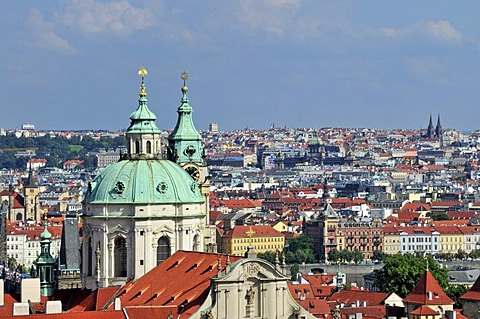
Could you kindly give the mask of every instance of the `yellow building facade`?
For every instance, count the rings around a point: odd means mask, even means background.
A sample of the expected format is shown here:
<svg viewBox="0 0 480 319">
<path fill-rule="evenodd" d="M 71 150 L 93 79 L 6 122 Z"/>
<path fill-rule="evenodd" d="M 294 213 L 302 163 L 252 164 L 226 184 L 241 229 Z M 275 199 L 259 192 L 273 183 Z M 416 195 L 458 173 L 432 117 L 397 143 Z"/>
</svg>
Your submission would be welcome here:
<svg viewBox="0 0 480 319">
<path fill-rule="evenodd" d="M 224 232 L 218 236 L 217 243 L 219 252 L 234 255 L 244 255 L 247 251 L 248 247 L 253 247 L 256 253 L 264 253 L 270 251 L 283 251 L 285 244 L 285 236 L 280 232 L 274 229 L 273 227 L 265 225 L 254 225 L 250 226 L 236 226 L 232 229 Z"/>
</svg>

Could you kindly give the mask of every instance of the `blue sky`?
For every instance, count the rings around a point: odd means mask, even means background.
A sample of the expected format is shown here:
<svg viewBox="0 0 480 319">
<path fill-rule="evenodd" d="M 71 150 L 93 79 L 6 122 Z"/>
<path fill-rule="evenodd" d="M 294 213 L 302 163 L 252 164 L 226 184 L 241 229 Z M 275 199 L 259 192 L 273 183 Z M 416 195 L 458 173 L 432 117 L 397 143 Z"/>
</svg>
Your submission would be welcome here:
<svg viewBox="0 0 480 319">
<path fill-rule="evenodd" d="M 450 1 L 385 1 L 261 0 L 227 1 L 223 0 L 179 1 L 172 0 L 116 1 L 75 0 L 61 1 L 1 0 L 0 5 L 0 101 L 2 108 L 0 127 L 15 128 L 26 122 L 33 123 L 39 129 L 122 129 L 128 126 L 130 113 L 136 108 L 140 81 L 137 71 L 142 64 L 150 71 L 146 81 L 150 109 L 157 114 L 159 128 L 172 128 L 176 121 L 176 110 L 180 102 L 181 72 L 188 71 L 189 100 L 195 111 L 194 119 L 198 129 L 206 129 L 209 122 L 217 122 L 221 130 L 249 128 L 266 128 L 271 125 L 293 127 L 328 127 L 418 128 L 427 126 L 429 114 L 441 114 L 443 126 L 463 130 L 480 129 L 480 0 Z"/>
</svg>

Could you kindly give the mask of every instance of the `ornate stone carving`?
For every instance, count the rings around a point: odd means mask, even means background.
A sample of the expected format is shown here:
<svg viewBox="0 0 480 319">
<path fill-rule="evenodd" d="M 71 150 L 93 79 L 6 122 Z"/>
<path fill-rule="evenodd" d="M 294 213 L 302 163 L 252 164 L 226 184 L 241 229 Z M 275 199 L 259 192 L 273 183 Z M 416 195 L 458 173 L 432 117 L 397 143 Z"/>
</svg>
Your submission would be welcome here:
<svg viewBox="0 0 480 319">
<path fill-rule="evenodd" d="M 259 278 L 260 267 L 256 264 L 251 262 L 244 264 L 244 276 L 248 277 Z"/>
</svg>

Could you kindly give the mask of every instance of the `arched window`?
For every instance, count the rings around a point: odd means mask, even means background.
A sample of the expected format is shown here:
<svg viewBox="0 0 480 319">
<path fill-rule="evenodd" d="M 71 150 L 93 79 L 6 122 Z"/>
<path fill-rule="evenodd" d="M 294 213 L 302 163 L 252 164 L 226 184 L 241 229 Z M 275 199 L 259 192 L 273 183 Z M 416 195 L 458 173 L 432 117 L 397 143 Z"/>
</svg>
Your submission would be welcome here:
<svg viewBox="0 0 480 319">
<path fill-rule="evenodd" d="M 114 253 L 114 276 L 117 277 L 126 277 L 127 275 L 127 255 L 126 240 L 123 238 L 118 238 L 115 240 Z"/>
<path fill-rule="evenodd" d="M 200 251 L 200 239 L 198 234 L 194 236 L 193 241 L 193 247 L 192 245 L 193 251 Z"/>
<path fill-rule="evenodd" d="M 88 245 L 87 250 L 87 261 L 88 259 L 87 266 L 87 274 L 88 276 L 92 276 L 93 270 L 92 271 L 93 265 L 93 255 L 92 242 L 90 237 L 87 244 Z"/>
<path fill-rule="evenodd" d="M 164 261 L 166 259 L 170 256 L 170 242 L 168 238 L 169 237 L 163 236 L 158 240 L 157 253 L 157 265 Z"/>
<path fill-rule="evenodd" d="M 140 141 L 135 141 L 135 153 L 138 154 L 140 153 Z"/>
<path fill-rule="evenodd" d="M 21 213 L 18 213 L 16 216 L 16 220 L 18 221 L 23 220 L 23 217 Z"/>
<path fill-rule="evenodd" d="M 151 149 L 151 143 L 152 142 L 148 141 L 146 143 L 146 152 L 147 154 L 151 154 L 152 150 Z"/>
</svg>

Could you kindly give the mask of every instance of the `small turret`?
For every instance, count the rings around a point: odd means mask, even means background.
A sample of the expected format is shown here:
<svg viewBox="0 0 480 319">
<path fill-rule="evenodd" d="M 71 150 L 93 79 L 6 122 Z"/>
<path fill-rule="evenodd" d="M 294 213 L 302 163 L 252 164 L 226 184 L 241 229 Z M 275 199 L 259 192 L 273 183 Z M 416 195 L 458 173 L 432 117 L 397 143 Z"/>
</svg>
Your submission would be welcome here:
<svg viewBox="0 0 480 319">
<path fill-rule="evenodd" d="M 37 274 L 40 279 L 40 291 L 41 295 L 45 296 L 49 296 L 53 295 L 54 289 L 54 272 L 55 260 L 52 256 L 50 252 L 50 248 L 52 235 L 48 230 L 47 223 L 48 225 L 47 217 L 47 213 L 44 213 L 44 231 L 40 235 L 41 243 L 40 241 L 41 248 L 41 252 L 36 262 L 37 270 Z"/>
</svg>

